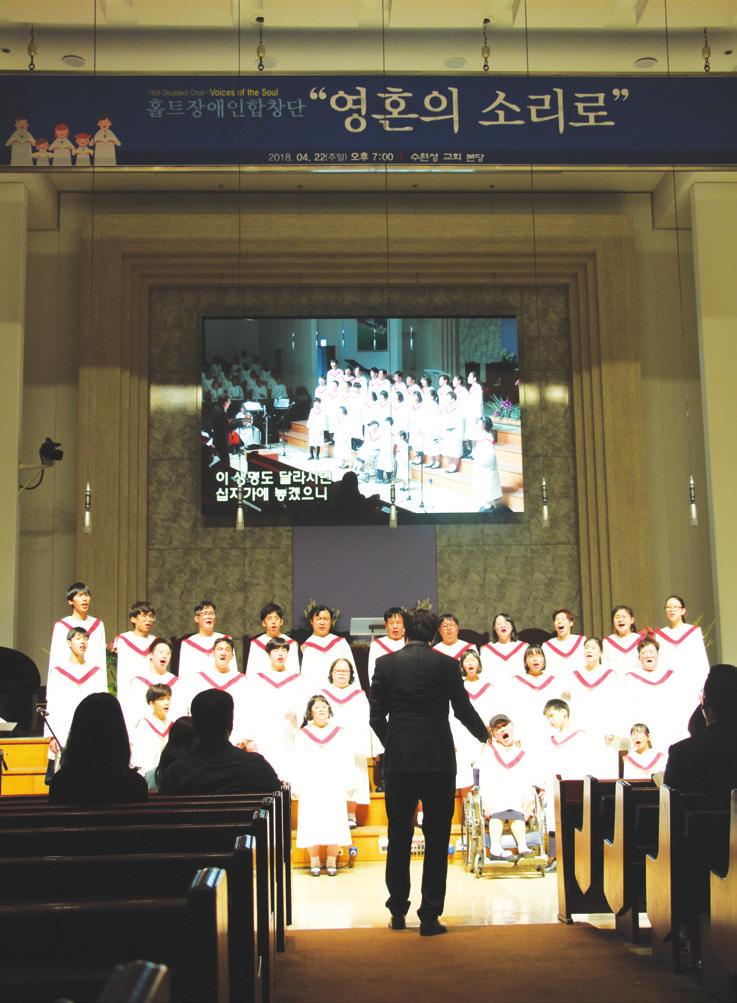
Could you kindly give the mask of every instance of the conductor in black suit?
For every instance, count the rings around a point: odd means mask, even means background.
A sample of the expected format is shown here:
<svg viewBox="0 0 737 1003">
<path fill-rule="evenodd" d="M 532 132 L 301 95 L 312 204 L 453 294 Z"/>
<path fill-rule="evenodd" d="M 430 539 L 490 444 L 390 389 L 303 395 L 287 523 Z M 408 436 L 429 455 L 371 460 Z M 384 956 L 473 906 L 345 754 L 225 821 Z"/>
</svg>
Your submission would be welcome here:
<svg viewBox="0 0 737 1003">
<path fill-rule="evenodd" d="M 447 932 L 439 921 L 445 898 L 449 843 L 455 796 L 456 760 L 449 720 L 449 704 L 455 715 L 481 743 L 489 738 L 486 726 L 468 700 L 457 661 L 428 647 L 437 630 L 437 618 L 430 610 L 416 608 L 405 613 L 406 647 L 377 659 L 370 692 L 370 725 L 385 747 L 384 764 L 388 838 L 386 880 L 389 896 L 386 904 L 391 913 L 390 928 L 404 930 L 410 890 L 410 858 L 414 819 L 418 801 L 422 800 L 425 848 L 422 883 L 422 901 L 419 910 L 421 936 L 429 936 Z"/>
</svg>

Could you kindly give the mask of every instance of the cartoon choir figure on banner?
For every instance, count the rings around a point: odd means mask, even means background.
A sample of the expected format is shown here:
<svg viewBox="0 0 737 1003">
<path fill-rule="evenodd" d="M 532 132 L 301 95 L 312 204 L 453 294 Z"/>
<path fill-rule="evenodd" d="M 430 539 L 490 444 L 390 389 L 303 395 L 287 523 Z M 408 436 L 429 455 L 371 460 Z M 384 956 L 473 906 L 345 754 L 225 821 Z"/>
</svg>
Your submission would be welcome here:
<svg viewBox="0 0 737 1003">
<path fill-rule="evenodd" d="M 260 612 L 259 617 L 264 632 L 251 640 L 248 655 L 246 673 L 263 670 L 269 667 L 271 663 L 267 649 L 268 642 L 277 638 L 287 642 L 289 648 L 286 666 L 290 671 L 299 673 L 300 669 L 298 643 L 293 639 L 283 635 L 284 617 L 284 612 L 281 606 L 272 602 L 263 606 Z"/>
<path fill-rule="evenodd" d="M 464 652 L 474 646 L 469 642 L 465 642 L 459 638 L 459 620 L 452 612 L 439 615 L 438 632 L 440 639 L 432 648 L 459 661 Z"/>
<path fill-rule="evenodd" d="M 524 654 L 528 644 L 519 640 L 513 619 L 508 613 L 500 612 L 494 616 L 490 633 L 490 641 L 482 646 L 480 653 L 481 662 L 487 677 L 493 680 L 506 678 L 524 670 Z"/>
<path fill-rule="evenodd" d="M 670 669 L 689 679 L 699 692 L 710 669 L 702 632 L 700 626 L 687 623 L 687 611 L 685 602 L 680 595 L 671 595 L 666 599 L 665 610 L 667 625 L 654 631 L 660 647 L 660 663 L 662 667 Z"/>
<path fill-rule="evenodd" d="M 631 748 L 624 756 L 623 765 L 623 779 L 628 780 L 649 780 L 653 775 L 664 771 L 667 757 L 663 752 L 654 750 L 649 729 L 646 724 L 639 722 L 634 724 L 630 730 Z"/>
<path fill-rule="evenodd" d="M 310 609 L 309 620 L 313 633 L 302 645 L 302 666 L 301 670 L 304 690 L 314 694 L 320 690 L 328 674 L 330 666 L 337 657 L 345 658 L 355 667 L 353 656 L 347 640 L 332 633 L 334 613 L 327 605 L 316 605 Z"/>
<path fill-rule="evenodd" d="M 212 599 L 206 598 L 197 603 L 194 608 L 194 621 L 198 628 L 197 633 L 184 638 L 181 643 L 179 657 L 179 677 L 186 683 L 199 672 L 211 670 L 213 663 L 213 650 L 216 641 L 224 635 L 215 631 L 216 617 L 216 608 Z M 237 668 L 236 657 L 233 653 L 233 667 Z"/>
<path fill-rule="evenodd" d="M 606 664 L 621 676 L 627 671 L 636 668 L 638 664 L 638 656 L 637 647 L 645 632 L 638 631 L 635 621 L 634 613 L 631 607 L 626 605 L 617 605 L 611 611 L 612 633 L 604 638 L 604 651 Z"/>
<path fill-rule="evenodd" d="M 131 604 L 128 616 L 131 629 L 115 636 L 111 647 L 117 654 L 117 695 L 125 712 L 125 706 L 129 687 L 133 678 L 147 671 L 150 665 L 149 659 L 152 645 L 151 630 L 156 619 L 155 610 L 149 602 L 139 600 Z"/>
<path fill-rule="evenodd" d="M 553 614 L 553 621 L 556 637 L 542 643 L 547 664 L 550 671 L 558 674 L 571 672 L 575 669 L 583 667 L 583 646 L 585 639 L 584 635 L 571 633 L 574 621 L 573 613 L 568 609 L 563 608 L 556 610 Z"/>
<path fill-rule="evenodd" d="M 298 670 L 289 664 L 291 646 L 286 638 L 274 638 L 269 640 L 266 647 L 270 665 L 251 668 L 245 677 L 245 730 L 248 736 L 255 744 L 257 751 L 267 759 L 282 780 L 291 780 L 293 750 L 295 734 L 305 702 L 303 680 Z"/>
<path fill-rule="evenodd" d="M 336 875 L 338 849 L 342 846 L 350 845 L 352 841 L 345 805 L 352 794 L 354 779 L 354 752 L 345 730 L 334 722 L 332 709 L 327 699 L 319 693 L 309 697 L 301 727 L 296 734 L 292 790 L 299 804 L 296 847 L 309 849 L 311 875 L 318 877 L 321 872 L 320 847 L 326 847 L 326 871 L 329 876 Z"/>
<path fill-rule="evenodd" d="M 353 752 L 353 783 L 347 806 L 347 814 L 350 829 L 357 827 L 356 806 L 370 804 L 367 761 L 370 750 L 369 706 L 367 696 L 361 686 L 354 666 L 344 658 L 338 658 L 331 665 L 327 682 L 320 691 L 327 699 L 333 710 L 334 721 L 344 729 Z"/>
</svg>

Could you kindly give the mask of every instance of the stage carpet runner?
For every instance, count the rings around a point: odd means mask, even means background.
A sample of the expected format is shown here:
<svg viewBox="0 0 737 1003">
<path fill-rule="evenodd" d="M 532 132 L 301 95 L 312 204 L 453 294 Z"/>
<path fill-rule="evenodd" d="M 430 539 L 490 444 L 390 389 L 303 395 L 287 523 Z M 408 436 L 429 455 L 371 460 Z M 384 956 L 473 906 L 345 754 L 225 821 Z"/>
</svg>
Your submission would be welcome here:
<svg viewBox="0 0 737 1003">
<path fill-rule="evenodd" d="M 416 927 L 399 932 L 376 928 L 289 932 L 286 954 L 279 956 L 277 968 L 278 984 L 275 1003 L 303 1003 L 308 1000 L 335 1003 L 406 1003 L 410 999 L 428 1003 L 443 1003 L 497 1000 L 554 1003 L 705 1003 L 710 999 L 692 976 L 673 976 L 644 952 L 628 949 L 614 931 L 602 931 L 585 924 L 550 925 L 451 927 L 447 936 L 420 938 Z"/>
</svg>

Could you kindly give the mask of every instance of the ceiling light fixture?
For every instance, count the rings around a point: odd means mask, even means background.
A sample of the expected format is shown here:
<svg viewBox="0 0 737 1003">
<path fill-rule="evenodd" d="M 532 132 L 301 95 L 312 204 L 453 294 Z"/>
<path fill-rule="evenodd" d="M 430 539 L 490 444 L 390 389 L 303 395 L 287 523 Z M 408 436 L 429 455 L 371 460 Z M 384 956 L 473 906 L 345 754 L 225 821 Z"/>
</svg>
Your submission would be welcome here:
<svg viewBox="0 0 737 1003">
<path fill-rule="evenodd" d="M 483 42 L 481 49 L 482 63 L 482 68 L 484 72 L 488 72 L 489 70 L 490 47 L 488 43 L 487 31 L 487 27 L 490 23 L 491 18 L 485 17 L 482 24 Z"/>
<path fill-rule="evenodd" d="M 37 53 L 37 48 L 35 43 L 34 26 L 31 24 L 29 38 L 27 47 L 27 51 L 29 58 L 28 71 L 35 71 L 36 67 L 35 62 L 35 57 Z"/>
<path fill-rule="evenodd" d="M 710 72 L 710 62 L 711 50 L 708 39 L 708 31 L 707 27 L 704 27 L 704 43 L 702 47 L 701 53 L 704 60 L 704 72 Z"/>
<path fill-rule="evenodd" d="M 648 56 L 638 58 L 634 62 L 634 66 L 640 69 L 648 69 L 654 67 L 658 61 L 656 57 Z"/>
<path fill-rule="evenodd" d="M 265 69 L 264 58 L 266 54 L 266 48 L 263 39 L 263 25 L 265 20 L 263 16 L 257 16 L 255 20 L 258 25 L 258 42 L 256 47 L 257 67 L 260 73 Z"/>
<path fill-rule="evenodd" d="M 62 62 L 68 66 L 75 68 L 80 68 L 85 65 L 86 59 L 80 55 L 72 54 L 67 54 L 62 57 Z"/>
<path fill-rule="evenodd" d="M 460 56 L 456 56 L 450 57 L 444 60 L 444 65 L 450 69 L 460 69 L 466 66 L 467 62 L 467 58 Z"/>
</svg>

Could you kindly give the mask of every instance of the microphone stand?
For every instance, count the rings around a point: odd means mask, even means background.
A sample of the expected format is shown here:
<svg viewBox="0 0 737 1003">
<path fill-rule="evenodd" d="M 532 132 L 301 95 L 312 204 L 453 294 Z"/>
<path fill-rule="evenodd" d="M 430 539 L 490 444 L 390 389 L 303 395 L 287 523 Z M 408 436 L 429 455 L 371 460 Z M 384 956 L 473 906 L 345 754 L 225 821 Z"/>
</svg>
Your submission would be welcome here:
<svg viewBox="0 0 737 1003">
<path fill-rule="evenodd" d="M 42 718 L 46 726 L 50 732 L 58 747 L 58 752 L 54 757 L 54 772 L 58 771 L 59 760 L 62 749 L 61 744 L 52 727 L 49 721 L 49 714 L 47 708 L 44 706 L 38 706 L 36 711 L 38 716 Z"/>
</svg>

